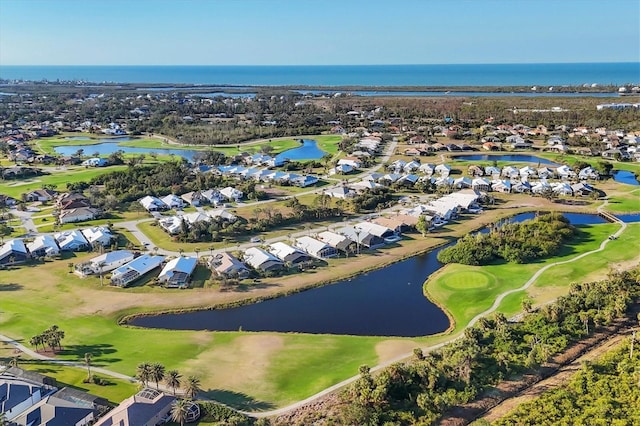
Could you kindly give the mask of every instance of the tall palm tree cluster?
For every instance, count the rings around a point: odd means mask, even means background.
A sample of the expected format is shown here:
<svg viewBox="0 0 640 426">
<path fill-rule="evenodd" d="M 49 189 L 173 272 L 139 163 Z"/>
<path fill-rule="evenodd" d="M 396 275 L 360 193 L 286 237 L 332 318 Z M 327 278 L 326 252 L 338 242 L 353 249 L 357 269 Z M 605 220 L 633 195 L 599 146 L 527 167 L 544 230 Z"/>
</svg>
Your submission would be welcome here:
<svg viewBox="0 0 640 426">
<path fill-rule="evenodd" d="M 57 349 L 62 350 L 61 341 L 65 336 L 65 332 L 56 325 L 53 325 L 43 332 L 37 335 L 32 337 L 28 342 L 35 347 L 38 352 L 38 346 L 42 346 L 42 350 L 46 350 L 47 344 L 53 353 Z"/>
<path fill-rule="evenodd" d="M 200 379 L 195 376 L 189 376 L 186 381 L 182 382 L 182 376 L 178 371 L 174 370 L 166 371 L 165 366 L 159 363 L 149 363 L 145 362 L 138 365 L 136 376 L 145 387 L 151 382 L 155 383 L 157 390 L 163 381 L 166 386 L 172 390 L 173 395 L 176 395 L 176 390 L 182 388 L 184 396 L 189 399 L 193 400 L 201 390 L 200 387 Z"/>
</svg>

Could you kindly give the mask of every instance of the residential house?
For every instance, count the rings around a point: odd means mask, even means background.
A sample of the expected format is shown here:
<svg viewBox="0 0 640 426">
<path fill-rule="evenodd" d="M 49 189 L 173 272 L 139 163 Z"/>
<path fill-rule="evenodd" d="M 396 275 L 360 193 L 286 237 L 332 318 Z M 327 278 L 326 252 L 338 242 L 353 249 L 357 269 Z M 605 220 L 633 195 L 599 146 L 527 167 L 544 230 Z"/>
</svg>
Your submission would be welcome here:
<svg viewBox="0 0 640 426">
<path fill-rule="evenodd" d="M 338 229 L 337 231 L 356 243 L 360 248 L 365 247 L 371 249 L 382 247 L 385 243 L 383 238 L 369 233 L 362 229 L 356 226 L 349 226 Z"/>
<path fill-rule="evenodd" d="M 303 175 L 305 176 L 301 176 L 295 177 L 291 179 L 291 183 L 295 186 L 302 187 L 307 187 L 313 185 L 314 185 L 319 182 L 319 178 L 315 176 L 311 175 Z"/>
<path fill-rule="evenodd" d="M 593 179 L 597 180 L 598 178 L 599 180 L 599 174 L 596 170 L 589 166 L 582 169 L 578 172 L 578 176 L 580 180 Z"/>
<path fill-rule="evenodd" d="M 45 397 L 11 420 L 11 424 L 22 426 L 40 425 L 47 426 L 61 425 L 78 426 L 85 426 L 92 425 L 98 412 L 93 406 L 89 406 L 73 399 L 69 400 L 59 398 L 54 394 Z"/>
<path fill-rule="evenodd" d="M 353 167 L 347 164 L 338 164 L 338 165 L 330 171 L 334 172 L 331 174 L 346 174 L 351 173 L 354 169 Z"/>
<path fill-rule="evenodd" d="M 95 226 L 97 227 L 87 228 L 81 231 L 90 245 L 93 247 L 97 245 L 104 247 L 109 247 L 115 238 L 115 237 L 111 232 L 110 228 L 105 226 Z"/>
<path fill-rule="evenodd" d="M 116 286 L 125 287 L 132 282 L 141 277 L 145 274 L 159 267 L 165 260 L 164 256 L 151 255 L 147 254 L 144 254 L 139 257 L 113 270 L 111 277 L 111 284 Z"/>
<path fill-rule="evenodd" d="M 29 251 L 32 257 L 49 257 L 53 256 L 58 255 L 60 250 L 55 240 L 52 236 L 48 235 L 38 235 L 32 242 L 27 244 L 27 248 Z"/>
<path fill-rule="evenodd" d="M 94 157 L 95 158 L 90 158 L 82 162 L 81 165 L 87 167 L 104 167 L 108 165 L 108 160 L 104 158 Z"/>
<path fill-rule="evenodd" d="M 272 254 L 258 247 L 252 247 L 245 250 L 243 257 L 244 261 L 250 266 L 255 269 L 264 272 L 278 271 L 284 268 L 284 262 Z"/>
<path fill-rule="evenodd" d="M 558 167 L 557 166 L 556 173 L 561 179 L 569 179 L 575 177 L 575 173 L 569 166 L 565 165 L 562 165 Z"/>
<path fill-rule="evenodd" d="M 117 251 L 108 252 L 95 257 L 84 263 L 77 264 L 74 272 L 82 276 L 109 272 L 119 267 L 132 261 L 135 257 L 133 253 L 127 250 L 115 250 Z"/>
<path fill-rule="evenodd" d="M 206 198 L 202 194 L 200 191 L 193 191 L 181 195 L 179 200 L 183 201 L 181 209 L 183 207 L 185 202 L 190 205 L 197 207 L 201 205 L 206 202 Z M 171 199 L 175 203 L 179 203 L 175 199 Z M 170 206 L 169 206 L 169 208 L 175 208 Z"/>
<path fill-rule="evenodd" d="M 372 222 L 392 230 L 396 235 L 402 234 L 402 233 L 414 228 L 418 221 L 418 217 L 407 215 L 401 214 L 386 217 L 384 216 L 378 217 L 373 219 Z"/>
<path fill-rule="evenodd" d="M 570 184 L 566 182 L 557 182 L 553 184 L 552 183 L 551 187 L 554 193 L 558 195 L 570 196 L 573 195 L 573 190 Z"/>
<path fill-rule="evenodd" d="M 323 191 L 323 194 L 328 195 L 333 198 L 347 199 L 356 196 L 356 192 L 349 188 L 340 186 L 340 187 L 328 189 Z"/>
<path fill-rule="evenodd" d="M 0 374 L 0 412 L 11 425 L 13 420 L 26 410 L 28 410 L 40 401 L 53 393 L 57 390 L 55 382 L 52 378 L 50 382 L 40 380 L 32 380 L 32 375 L 18 368 L 12 367 Z"/>
<path fill-rule="evenodd" d="M 436 166 L 432 164 L 428 163 L 424 163 L 419 166 L 418 170 L 423 173 L 428 175 L 432 175 L 435 171 Z"/>
<path fill-rule="evenodd" d="M 58 216 L 58 220 L 61 224 L 68 223 L 72 223 L 86 221 L 95 219 L 96 217 L 100 215 L 100 210 L 96 208 L 90 207 L 81 207 L 77 208 L 60 210 Z"/>
<path fill-rule="evenodd" d="M 329 231 L 323 231 L 316 235 L 317 239 L 340 251 L 345 252 L 352 252 L 355 247 L 355 243 L 345 235 Z"/>
<path fill-rule="evenodd" d="M 507 180 L 494 180 L 491 184 L 491 190 L 495 192 L 509 193 L 511 190 L 512 185 L 511 181 Z"/>
<path fill-rule="evenodd" d="M 472 184 L 472 189 L 476 190 L 477 191 L 490 191 L 491 189 L 491 182 L 487 179 L 482 177 L 478 177 L 473 179 Z"/>
<path fill-rule="evenodd" d="M 357 169 L 361 168 L 362 164 L 362 161 L 358 158 L 356 157 L 350 156 L 338 160 L 337 165 L 347 165 L 351 167 L 353 169 Z"/>
<path fill-rule="evenodd" d="M 122 401 L 119 405 L 99 419 L 93 426 L 154 426 L 166 423 L 170 418 L 170 414 L 177 397 L 167 395 L 160 391 L 155 389 L 145 388 L 136 394 Z"/>
<path fill-rule="evenodd" d="M 293 265 L 309 261 L 311 257 L 306 253 L 300 250 L 285 243 L 279 242 L 275 242 L 269 246 L 268 251 L 277 257 L 284 262 Z"/>
<path fill-rule="evenodd" d="M 79 251 L 86 250 L 90 246 L 87 240 L 83 234 L 80 230 L 71 230 L 69 231 L 65 231 L 54 234 L 54 237 L 61 251 Z"/>
<path fill-rule="evenodd" d="M 22 239 L 12 239 L 4 242 L 0 249 L 0 265 L 11 265 L 26 262 L 30 257 L 26 247 Z"/>
<path fill-rule="evenodd" d="M 304 251 L 312 256 L 317 258 L 324 259 L 334 257 L 338 255 L 336 248 L 329 245 L 324 242 L 308 236 L 304 236 L 296 239 L 295 246 Z"/>
<path fill-rule="evenodd" d="M 175 287 L 182 288 L 186 287 L 196 267 L 198 260 L 197 258 L 180 256 L 167 262 L 158 276 L 159 282 L 164 283 L 166 287 Z"/>
<path fill-rule="evenodd" d="M 237 219 L 237 216 L 227 210 L 223 209 L 215 209 L 211 210 L 204 211 L 207 215 L 217 221 L 221 221 L 230 223 L 234 223 Z"/>
<path fill-rule="evenodd" d="M 185 201 L 180 197 L 174 194 L 168 194 L 167 196 L 160 198 L 160 202 L 161 201 L 170 209 L 182 209 L 185 205 Z"/>
<path fill-rule="evenodd" d="M 227 187 L 220 190 L 219 193 L 230 201 L 238 202 L 244 196 L 243 192 L 232 187 Z"/>
<path fill-rule="evenodd" d="M 219 275 L 227 277 L 232 277 L 245 278 L 249 276 L 250 272 L 246 265 L 230 254 L 226 252 L 222 252 L 212 256 L 209 260 L 209 267 L 215 271 Z"/>
<path fill-rule="evenodd" d="M 155 211 L 167 210 L 169 207 L 163 202 L 158 198 L 154 196 L 146 196 L 139 200 L 139 202 L 146 210 L 150 212 Z"/>
<path fill-rule="evenodd" d="M 203 202 L 206 202 L 214 206 L 217 206 L 221 201 L 222 196 L 220 194 L 218 190 L 214 189 L 208 189 L 210 190 L 201 191 L 201 194 L 203 198 Z"/>
<path fill-rule="evenodd" d="M 355 225 L 355 227 L 369 234 L 374 235 L 382 239 L 390 237 L 396 234 L 393 230 L 381 225 L 372 222 L 368 222 L 364 221 L 366 222 L 361 222 Z"/>
<path fill-rule="evenodd" d="M 455 179 L 453 182 L 453 186 L 460 189 L 467 188 L 471 188 L 472 186 L 472 179 L 468 177 L 462 177 Z"/>
<path fill-rule="evenodd" d="M 46 202 L 51 201 L 55 198 L 57 194 L 55 191 L 48 189 L 38 189 L 29 192 L 24 195 L 24 200 L 27 202 L 35 202 L 37 201 L 42 202 Z"/>
<path fill-rule="evenodd" d="M 572 189 L 574 195 L 586 196 L 590 196 L 595 190 L 592 186 L 588 184 L 583 182 L 580 182 L 575 184 L 571 185 L 571 191 Z"/>
<path fill-rule="evenodd" d="M 440 164 L 435 167 L 435 173 L 439 174 L 442 176 L 447 176 L 450 174 L 451 168 L 449 165 L 445 164 Z"/>
</svg>

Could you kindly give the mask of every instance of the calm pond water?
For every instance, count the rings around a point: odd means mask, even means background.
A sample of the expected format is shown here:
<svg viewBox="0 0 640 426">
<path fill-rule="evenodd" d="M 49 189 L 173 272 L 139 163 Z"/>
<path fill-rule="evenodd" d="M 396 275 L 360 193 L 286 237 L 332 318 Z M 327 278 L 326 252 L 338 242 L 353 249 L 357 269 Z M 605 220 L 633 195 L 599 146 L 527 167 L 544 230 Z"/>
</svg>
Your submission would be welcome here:
<svg viewBox="0 0 640 426">
<path fill-rule="evenodd" d="M 561 165 L 554 162 L 537 156 L 522 154 L 500 154 L 496 155 L 482 154 L 472 154 L 470 155 L 460 155 L 454 156 L 455 160 L 470 161 L 498 161 L 517 162 L 538 163 L 546 165 L 550 165 L 556 167 Z"/>
<path fill-rule="evenodd" d="M 441 268 L 442 264 L 437 261 L 437 254 L 444 247 L 347 280 L 284 297 L 269 300 L 259 303 L 235 308 L 141 317 L 131 321 L 132 325 L 144 327 L 186 330 L 247 331 L 296 332 L 303 333 L 391 336 L 413 337 L 440 333 L 448 328 L 449 320 L 441 309 L 429 301 L 423 294 L 422 285 L 429 275 Z M 565 214 L 575 225 L 605 223 L 604 219 L 596 215 L 584 214 Z M 536 213 L 525 213 L 513 217 L 510 221 L 521 221 L 533 218 Z"/>
<path fill-rule="evenodd" d="M 624 222 L 627 223 L 631 223 L 640 222 L 640 214 L 616 214 L 616 216 Z"/>
<path fill-rule="evenodd" d="M 312 160 L 321 159 L 327 153 L 319 148 L 315 140 L 307 140 L 305 139 L 300 147 L 287 150 L 277 155 L 275 159 L 282 160 L 286 159 L 295 161 L 302 160 Z"/>
<path fill-rule="evenodd" d="M 100 143 L 96 144 L 65 146 L 55 146 L 56 153 L 67 156 L 75 154 L 79 149 L 83 150 L 85 156 L 89 155 L 92 156 L 97 153 L 100 156 L 107 156 L 117 151 L 122 151 L 126 153 L 148 154 L 154 152 L 158 154 L 167 155 L 172 154 L 183 157 L 190 161 L 192 160 L 194 155 L 200 151 L 185 149 L 178 149 L 146 148 L 121 146 L 120 143 L 134 140 L 129 137 L 117 137 L 106 139 Z M 91 138 L 82 136 L 72 136 L 65 139 L 72 140 L 92 140 Z"/>
<path fill-rule="evenodd" d="M 615 181 L 631 185 L 640 185 L 635 175 L 631 171 L 623 170 L 617 170 L 613 172 L 613 177 Z"/>
</svg>

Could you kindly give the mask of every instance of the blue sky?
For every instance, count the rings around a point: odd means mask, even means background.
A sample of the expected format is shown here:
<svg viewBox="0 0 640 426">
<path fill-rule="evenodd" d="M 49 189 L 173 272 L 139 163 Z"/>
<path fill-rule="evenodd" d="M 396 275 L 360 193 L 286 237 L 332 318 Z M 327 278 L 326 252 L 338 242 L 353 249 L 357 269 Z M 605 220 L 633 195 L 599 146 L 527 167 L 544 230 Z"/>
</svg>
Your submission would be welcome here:
<svg viewBox="0 0 640 426">
<path fill-rule="evenodd" d="M 0 65 L 274 65 L 516 63 L 578 62 L 640 62 L 640 0 L 152 0 L 0 0 Z"/>
</svg>

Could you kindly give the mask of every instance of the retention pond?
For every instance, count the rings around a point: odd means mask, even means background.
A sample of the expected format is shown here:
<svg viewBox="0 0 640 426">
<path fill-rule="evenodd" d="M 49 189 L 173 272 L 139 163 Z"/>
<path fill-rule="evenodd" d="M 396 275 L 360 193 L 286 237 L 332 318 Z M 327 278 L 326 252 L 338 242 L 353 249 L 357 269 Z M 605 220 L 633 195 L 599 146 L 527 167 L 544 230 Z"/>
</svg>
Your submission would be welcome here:
<svg viewBox="0 0 640 426">
<path fill-rule="evenodd" d="M 240 307 L 138 317 L 129 322 L 132 326 L 184 330 L 296 332 L 300 333 L 414 337 L 435 334 L 446 330 L 451 323 L 443 311 L 425 297 L 422 286 L 427 277 L 442 267 L 436 256 L 444 246 L 429 252 L 344 281 L 290 295 Z M 566 216 L 574 225 L 583 225 L 605 223 L 605 219 L 593 214 L 568 214 Z M 518 222 L 533 218 L 535 213 L 522 213 L 509 220 Z"/>
</svg>

